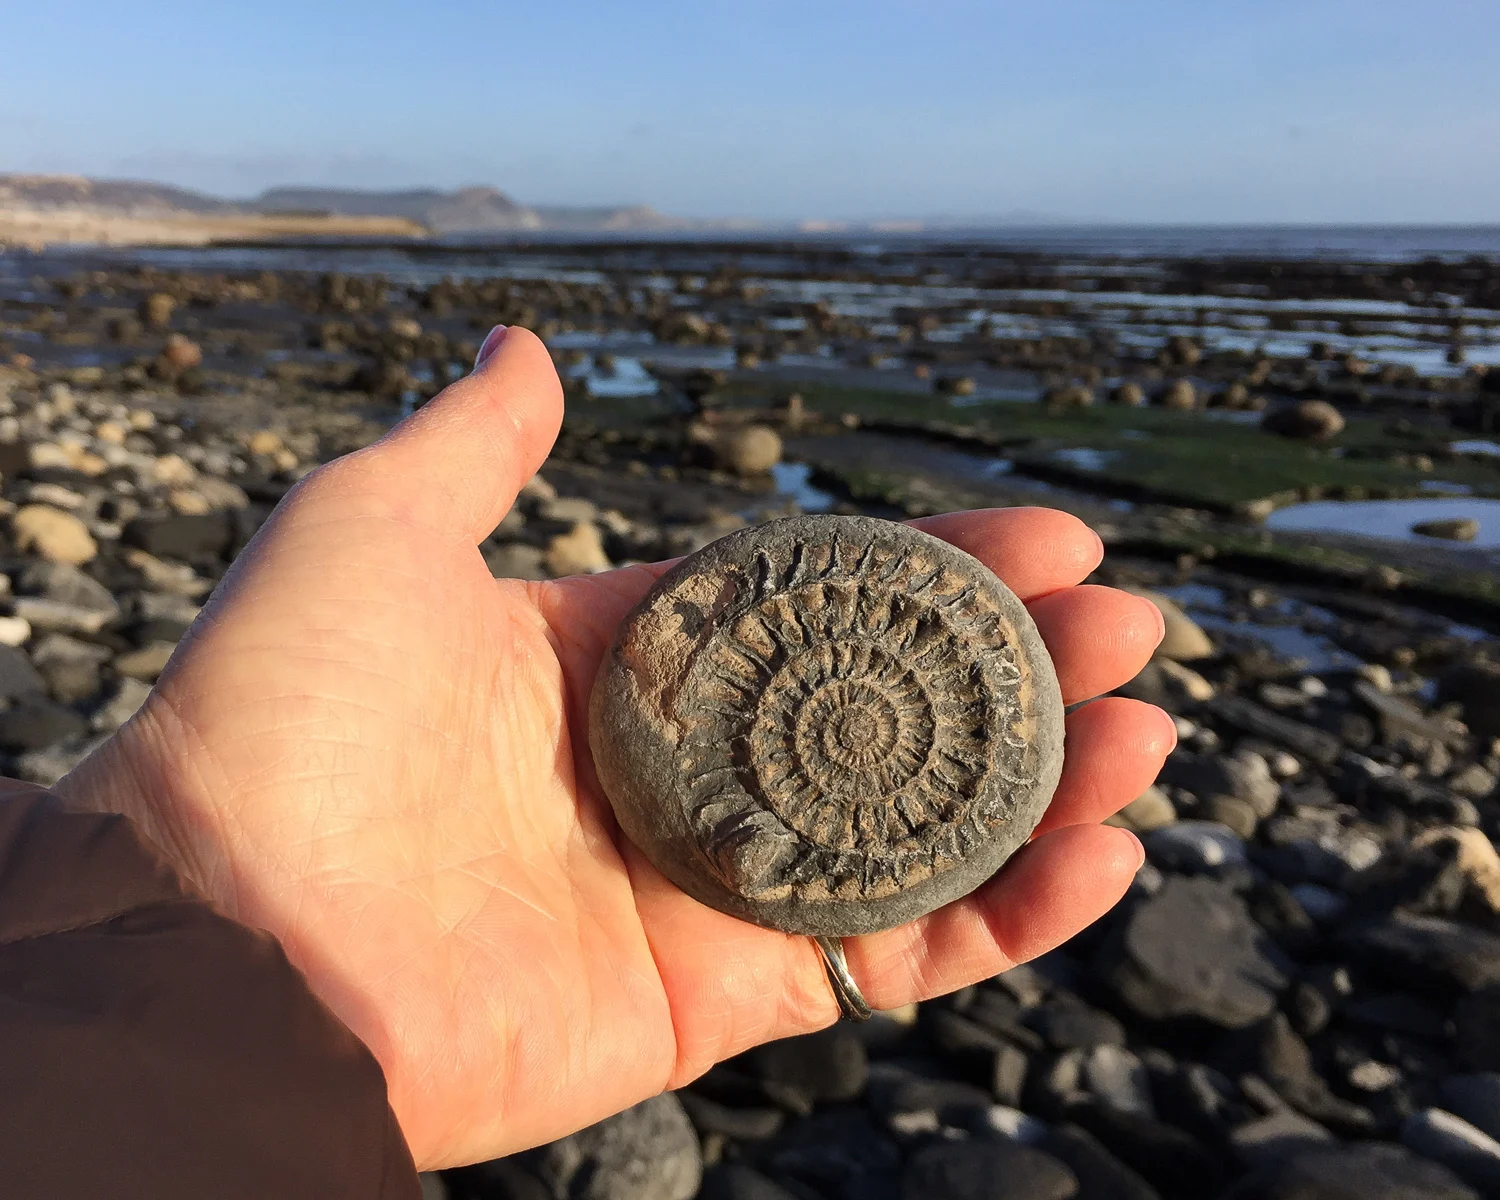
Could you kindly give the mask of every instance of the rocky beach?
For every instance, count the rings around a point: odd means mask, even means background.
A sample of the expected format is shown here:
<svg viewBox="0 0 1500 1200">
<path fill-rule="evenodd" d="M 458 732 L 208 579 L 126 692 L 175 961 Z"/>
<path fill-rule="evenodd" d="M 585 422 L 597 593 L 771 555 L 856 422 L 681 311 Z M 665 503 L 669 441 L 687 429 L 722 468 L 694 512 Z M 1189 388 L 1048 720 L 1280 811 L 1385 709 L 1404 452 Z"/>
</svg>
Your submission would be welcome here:
<svg viewBox="0 0 1500 1200">
<path fill-rule="evenodd" d="M 380 240 L 0 252 L 0 749 L 6 774 L 51 784 L 136 710 L 213 587 L 280 498 L 316 465 L 368 443 L 465 371 L 491 325 L 523 324 L 546 340 L 567 386 L 568 414 L 553 456 L 480 550 L 496 577 L 542 579 L 679 555 L 770 517 L 823 511 L 900 519 L 963 507 L 1042 504 L 1074 511 L 1098 530 L 1109 552 L 1095 580 L 1143 592 L 1162 608 L 1168 633 L 1155 661 L 1122 691 L 1173 713 L 1180 741 L 1156 784 L 1114 819 L 1141 834 L 1149 859 L 1118 909 L 1053 954 L 951 996 L 755 1050 L 670 1093 L 545 1148 L 427 1179 L 432 1194 L 463 1200 L 1152 1200 L 1453 1200 L 1500 1196 L 1500 459 L 1500 254 L 1350 250 L 1337 255 L 1223 249 L 1149 255 L 985 241 L 597 240 L 472 243 Z"/>
</svg>

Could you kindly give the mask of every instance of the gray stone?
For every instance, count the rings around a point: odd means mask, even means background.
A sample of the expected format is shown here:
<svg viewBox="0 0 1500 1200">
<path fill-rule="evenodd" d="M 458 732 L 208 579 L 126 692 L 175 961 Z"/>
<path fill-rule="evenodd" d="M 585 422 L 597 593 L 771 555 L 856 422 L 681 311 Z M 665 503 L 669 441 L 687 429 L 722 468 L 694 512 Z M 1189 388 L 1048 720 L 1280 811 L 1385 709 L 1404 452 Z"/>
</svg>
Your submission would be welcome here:
<svg viewBox="0 0 1500 1200">
<path fill-rule="evenodd" d="M 913 1156 L 905 1168 L 901 1194 L 904 1200 L 1070 1200 L 1079 1193 L 1077 1179 L 1064 1164 L 1042 1151 L 1008 1140 L 974 1139 L 967 1141 L 933 1143 Z"/>
<path fill-rule="evenodd" d="M 1140 1175 L 1107 1150 L 1098 1140 L 1076 1125 L 1066 1124 L 1051 1132 L 1039 1143 L 1039 1148 L 1054 1156 L 1073 1172 L 1079 1183 L 1081 1200 L 1160 1200 L 1160 1193 Z"/>
<path fill-rule="evenodd" d="M 1109 819 L 1107 823 L 1129 829 L 1139 834 L 1144 834 L 1173 824 L 1177 820 L 1175 809 L 1171 801 L 1160 788 L 1153 785 L 1123 808 L 1119 813 Z"/>
<path fill-rule="evenodd" d="M 1500 935 L 1438 917 L 1397 912 L 1387 918 L 1350 929 L 1341 940 L 1344 947 L 1371 971 L 1399 985 L 1424 984 L 1449 990 L 1474 991 L 1500 984 Z"/>
<path fill-rule="evenodd" d="M 718 1164 L 706 1174 L 697 1200 L 798 1200 L 798 1197 L 770 1179 L 742 1163 L 733 1162 Z"/>
<path fill-rule="evenodd" d="M 1122 1046 L 1103 1044 L 1086 1051 L 1083 1061 L 1083 1077 L 1088 1090 L 1102 1103 L 1112 1108 L 1154 1116 L 1155 1110 L 1151 1092 L 1149 1074 L 1140 1059 Z"/>
<path fill-rule="evenodd" d="M 1274 1009 L 1278 993 L 1287 986 L 1287 968 L 1279 952 L 1250 917 L 1242 900 L 1222 883 L 1202 877 L 1168 879 L 1157 895 L 1139 903 L 1126 919 L 1118 936 L 1102 948 L 1100 965 L 1105 978 L 1133 1012 L 1152 1020 L 1193 1017 L 1228 1028 L 1244 1028 L 1264 1018 Z"/>
<path fill-rule="evenodd" d="M 1318 1144 L 1331 1144 L 1334 1140 L 1328 1130 L 1310 1119 L 1289 1109 L 1281 1109 L 1239 1125 L 1230 1132 L 1229 1141 L 1240 1161 L 1248 1167 L 1256 1167 L 1284 1160 Z"/>
<path fill-rule="evenodd" d="M 1500 1072 L 1478 1072 L 1470 1074 L 1448 1076 L 1440 1082 L 1437 1091 L 1437 1099 L 1442 1108 L 1462 1118 L 1492 1138 L 1500 1140 Z"/>
<path fill-rule="evenodd" d="M 1489 1194 L 1500 1190 L 1500 1143 L 1462 1118 L 1440 1109 L 1429 1108 L 1412 1114 L 1402 1126 L 1401 1141 L 1413 1152 L 1446 1166 L 1462 1179 Z"/>
<path fill-rule="evenodd" d="M 755 923 L 803 934 L 850 935 L 904 924 L 974 890 L 1025 843 L 1049 803 L 1062 763 L 1062 702 L 1051 662 L 1025 606 L 982 564 L 951 545 L 909 527 L 868 518 L 815 516 L 785 519 L 731 534 L 688 558 L 663 576 L 625 621 L 601 667 L 591 700 L 590 743 L 599 777 L 625 833 L 682 889 L 706 904 Z"/>
<path fill-rule="evenodd" d="M 527 1156 L 538 1177 L 557 1200 L 689 1200 L 697 1193 L 702 1177 L 702 1158 L 697 1134 L 676 1096 L 665 1092 L 583 1130 L 541 1148 Z"/>
<path fill-rule="evenodd" d="M 1245 865 L 1246 853 L 1242 839 L 1227 827 L 1212 821 L 1180 821 L 1175 824 L 1154 831 L 1144 837 L 1144 844 L 1153 861 L 1165 870 L 1198 873 L 1213 873 Z"/>
<path fill-rule="evenodd" d="M 1477 1194 L 1447 1168 L 1415 1156 L 1400 1146 L 1377 1143 L 1310 1148 L 1288 1157 L 1260 1171 L 1231 1190 L 1224 1200 L 1479 1200 Z"/>
</svg>

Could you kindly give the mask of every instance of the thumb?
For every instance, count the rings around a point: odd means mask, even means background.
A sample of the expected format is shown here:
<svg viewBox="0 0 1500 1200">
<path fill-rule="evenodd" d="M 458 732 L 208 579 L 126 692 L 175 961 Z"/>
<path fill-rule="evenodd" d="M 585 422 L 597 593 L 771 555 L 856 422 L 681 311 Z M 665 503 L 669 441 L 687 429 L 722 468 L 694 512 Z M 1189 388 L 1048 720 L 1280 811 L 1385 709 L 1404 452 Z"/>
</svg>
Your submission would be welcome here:
<svg viewBox="0 0 1500 1200">
<path fill-rule="evenodd" d="M 546 346 L 532 332 L 520 327 L 496 327 L 486 338 L 474 373 L 451 385 L 373 445 L 354 455 L 363 474 L 411 517 L 435 530 L 460 532 L 477 542 L 487 536 L 510 509 L 519 490 L 543 463 L 556 438 L 564 411 L 561 385 Z"/>
</svg>

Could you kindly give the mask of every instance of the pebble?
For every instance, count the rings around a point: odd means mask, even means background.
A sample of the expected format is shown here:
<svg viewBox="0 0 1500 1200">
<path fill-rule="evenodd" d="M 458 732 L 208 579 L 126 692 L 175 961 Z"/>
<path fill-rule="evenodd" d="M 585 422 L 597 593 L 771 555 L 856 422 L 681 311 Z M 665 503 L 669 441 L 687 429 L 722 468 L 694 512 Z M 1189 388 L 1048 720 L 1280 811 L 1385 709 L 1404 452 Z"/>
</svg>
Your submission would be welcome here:
<svg viewBox="0 0 1500 1200">
<path fill-rule="evenodd" d="M 702 1181 L 702 1160 L 699 1139 L 679 1099 L 666 1092 L 525 1156 L 525 1161 L 555 1196 L 576 1200 L 692 1200 Z"/>
<path fill-rule="evenodd" d="M 605 552 L 599 531 L 591 522 L 579 522 L 567 533 L 556 536 L 549 542 L 543 561 L 548 572 L 555 577 L 599 572 L 610 569 L 613 565 Z"/>
<path fill-rule="evenodd" d="M 1500 1072 L 1479 1072 L 1471 1074 L 1451 1075 L 1438 1082 L 1437 1097 L 1441 1108 L 1465 1120 L 1493 1139 L 1500 1141 Z"/>
<path fill-rule="evenodd" d="M 1161 613 L 1165 627 L 1163 639 L 1155 652 L 1155 657 L 1180 662 L 1189 662 L 1212 657 L 1217 651 L 1206 633 L 1170 598 L 1158 592 L 1137 589 L 1135 593 L 1155 605 Z"/>
<path fill-rule="evenodd" d="M 0 616 L 0 645 L 12 647 L 18 647 L 22 645 L 31 637 L 32 631 L 31 625 L 23 616 Z"/>
<path fill-rule="evenodd" d="M 1192 872 L 1221 872 L 1226 869 L 1245 865 L 1247 859 L 1243 841 L 1237 834 L 1223 825 L 1210 821 L 1183 821 L 1151 831 L 1144 839 L 1147 851 L 1152 860 L 1165 870 Z"/>
<path fill-rule="evenodd" d="M 44 504 L 30 504 L 22 507 L 11 518 L 12 536 L 17 549 L 24 553 L 33 552 L 50 562 L 77 565 L 89 562 L 98 554 L 98 548 L 85 523 L 72 513 Z"/>
<path fill-rule="evenodd" d="M 1106 823 L 1132 830 L 1138 834 L 1145 834 L 1172 824 L 1176 821 L 1177 816 L 1171 801 L 1161 789 L 1153 785 L 1111 818 Z"/>
<path fill-rule="evenodd" d="M 1039 1150 L 1009 1140 L 976 1140 L 932 1144 L 914 1154 L 907 1164 L 902 1177 L 901 1200 L 1070 1200 L 1078 1195 L 1078 1180 L 1063 1163 Z"/>
</svg>

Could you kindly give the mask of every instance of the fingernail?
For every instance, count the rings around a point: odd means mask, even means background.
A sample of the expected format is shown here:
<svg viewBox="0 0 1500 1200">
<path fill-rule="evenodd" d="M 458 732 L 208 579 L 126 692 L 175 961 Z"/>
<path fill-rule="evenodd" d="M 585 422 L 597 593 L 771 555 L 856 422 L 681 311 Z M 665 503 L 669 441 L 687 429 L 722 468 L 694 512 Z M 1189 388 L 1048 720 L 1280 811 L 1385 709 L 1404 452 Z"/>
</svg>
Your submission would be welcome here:
<svg viewBox="0 0 1500 1200">
<path fill-rule="evenodd" d="M 476 356 L 473 370 L 477 371 L 494 353 L 502 342 L 507 331 L 507 327 L 503 325 L 495 325 L 486 336 Z"/>
<path fill-rule="evenodd" d="M 1169 756 L 1175 750 L 1180 741 L 1176 718 L 1164 709 L 1157 707 L 1165 721 L 1169 734 L 1169 743 L 1168 752 Z"/>
<path fill-rule="evenodd" d="M 1138 836 L 1133 831 L 1125 830 L 1121 830 L 1129 836 L 1135 846 L 1137 857 L 1136 871 L 1139 871 L 1146 861 L 1146 852 L 1143 844 Z"/>
</svg>

